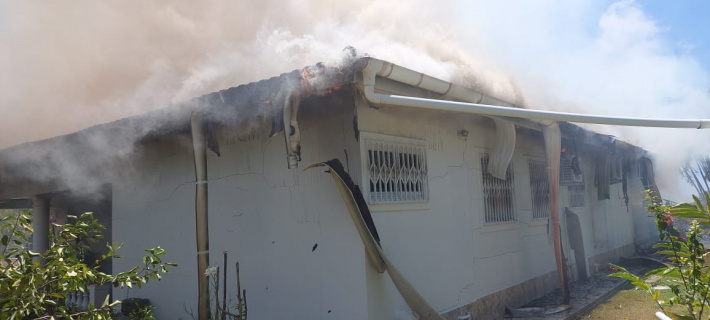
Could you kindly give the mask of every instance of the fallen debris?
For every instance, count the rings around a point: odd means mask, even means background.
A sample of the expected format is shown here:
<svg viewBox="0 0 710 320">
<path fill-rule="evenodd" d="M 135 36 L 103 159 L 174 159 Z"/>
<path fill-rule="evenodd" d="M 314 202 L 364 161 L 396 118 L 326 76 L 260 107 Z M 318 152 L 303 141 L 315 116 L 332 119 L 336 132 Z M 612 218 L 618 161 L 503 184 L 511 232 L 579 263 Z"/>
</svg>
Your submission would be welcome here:
<svg viewBox="0 0 710 320">
<path fill-rule="evenodd" d="M 512 309 L 506 308 L 506 317 L 515 318 L 521 318 L 542 317 L 546 315 L 550 315 L 558 313 L 569 310 L 573 306 L 567 305 L 560 305 L 558 306 L 534 307 L 527 307 Z"/>
</svg>

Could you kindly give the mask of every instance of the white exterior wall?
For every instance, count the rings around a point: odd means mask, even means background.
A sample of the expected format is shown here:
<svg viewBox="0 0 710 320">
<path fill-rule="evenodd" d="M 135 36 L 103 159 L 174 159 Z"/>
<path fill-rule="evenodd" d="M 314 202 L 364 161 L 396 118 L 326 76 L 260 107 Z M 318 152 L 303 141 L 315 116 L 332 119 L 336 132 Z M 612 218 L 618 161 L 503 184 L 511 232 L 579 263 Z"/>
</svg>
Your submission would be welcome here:
<svg viewBox="0 0 710 320">
<path fill-rule="evenodd" d="M 544 145 L 541 135 L 536 137 L 518 132 L 516 146 L 512 161 L 514 173 L 514 198 L 518 221 L 494 224 L 485 224 L 480 159 L 482 155 L 492 151 L 495 138 L 495 128 L 491 120 L 476 116 L 392 107 L 373 109 L 363 103 L 358 108 L 360 132 L 422 140 L 427 144 L 429 202 L 425 204 L 411 205 L 374 204 L 369 206 L 382 241 L 383 249 L 392 261 L 430 303 L 441 313 L 457 309 L 487 295 L 552 272 L 556 271 L 552 240 L 547 219 L 533 219 L 528 160 L 545 161 Z M 571 208 L 579 215 L 585 247 L 585 255 L 588 259 L 634 243 L 632 208 L 641 212 L 642 186 L 637 176 L 629 177 L 630 206 L 627 213 L 620 182 L 611 186 L 611 200 L 598 201 L 594 182 L 594 162 L 588 161 L 582 163 L 586 182 L 587 208 Z M 401 308 L 397 293 L 389 283 L 388 298 L 381 292 L 375 292 L 379 301 L 389 301 L 390 305 L 370 305 L 370 319 L 390 319 Z M 574 264 L 574 255 L 570 248 L 564 211 L 569 202 L 566 187 L 561 187 L 559 208 L 565 256 L 569 264 Z M 380 288 L 381 278 L 370 276 L 368 286 Z M 458 134 L 461 130 L 468 130 L 468 138 Z M 363 174 L 361 185 L 367 185 Z"/>
<path fill-rule="evenodd" d="M 369 206 L 380 235 L 383 249 L 393 262 L 429 302 L 442 313 L 464 305 L 489 294 L 555 270 L 555 264 L 551 238 L 547 231 L 547 220 L 532 219 L 532 208 L 527 159 L 544 160 L 543 144 L 528 136 L 518 135 L 516 149 L 513 157 L 517 222 L 486 225 L 483 216 L 482 188 L 480 159 L 482 155 L 492 151 L 495 131 L 492 121 L 476 116 L 389 108 L 377 110 L 361 105 L 358 112 L 361 133 L 366 132 L 425 140 L 427 147 L 429 194 L 429 203 L 415 206 L 382 204 Z M 370 311 L 370 319 L 390 319 L 399 307 L 397 298 L 393 297 L 394 304 Z M 468 138 L 463 138 L 457 133 L 461 130 L 469 131 Z M 369 285 L 376 286 L 379 278 L 371 279 Z M 397 294 L 391 288 L 389 294 Z"/>
<path fill-rule="evenodd" d="M 310 163 L 340 157 L 346 167 L 344 149 L 348 149 L 350 159 L 359 157 L 352 127 L 353 109 L 319 110 L 328 120 L 316 119 L 303 108 L 301 116 L 303 157 L 300 169 L 286 169 L 286 153 L 282 134 L 269 139 L 264 131 L 246 138 L 222 132 L 219 137 L 222 156 L 208 155 L 209 197 L 210 263 L 222 267 L 222 252 L 227 251 L 229 255 L 228 286 L 230 299 L 236 302 L 235 262 L 240 261 L 241 287 L 247 290 L 249 317 L 256 319 L 362 319 L 367 318 L 366 263 L 363 247 L 345 206 L 330 176 L 321 169 L 303 170 Z M 160 282 L 152 282 L 140 289 L 116 291 L 116 298 L 137 297 L 151 299 L 158 319 L 192 319 L 183 309 L 183 305 L 197 313 L 197 273 L 194 204 L 194 168 L 189 138 L 182 141 L 162 142 L 147 147 L 152 154 L 146 154 L 123 182 L 113 183 L 113 241 L 126 243 L 120 253 L 127 258 L 114 260 L 114 270 L 121 271 L 139 264 L 145 248 L 161 246 L 167 250 L 166 261 L 176 262 L 180 265 Z"/>
<path fill-rule="evenodd" d="M 608 267 L 605 263 L 595 266 L 591 259 L 598 255 L 602 255 L 612 250 L 620 249 L 633 243 L 636 239 L 636 227 L 640 225 L 643 229 L 643 236 L 657 239 L 657 233 L 653 233 L 649 226 L 655 228 L 654 221 L 645 210 L 644 202 L 644 189 L 636 170 L 632 169 L 627 178 L 627 192 L 629 199 L 628 207 L 626 206 L 623 193 L 622 182 L 615 183 L 610 186 L 610 199 L 604 200 L 598 200 L 598 193 L 595 184 L 595 160 L 596 156 L 587 151 L 583 151 L 580 156 L 581 165 L 584 177 L 586 196 L 586 207 L 568 207 L 579 217 L 582 229 L 585 254 L 588 260 L 587 267 L 590 274 Z M 560 200 L 561 208 L 569 206 L 569 195 L 566 187 L 561 185 Z M 570 253 L 568 244 L 566 244 L 565 254 L 570 263 L 574 262 L 574 255 Z M 561 220 L 562 225 L 566 226 L 565 220 Z"/>
<path fill-rule="evenodd" d="M 211 265 L 222 265 L 222 251 L 229 252 L 228 295 L 234 297 L 234 262 L 241 262 L 242 288 L 247 290 L 250 316 L 256 319 L 288 318 L 299 319 L 392 319 L 406 307 L 386 274 L 377 274 L 366 260 L 360 239 L 330 176 L 319 170 L 287 169 L 283 135 L 267 138 L 264 130 L 252 136 L 242 137 L 224 132 L 219 135 L 222 157 L 208 156 Z M 397 108 L 374 109 L 358 102 L 358 125 L 362 138 L 372 133 L 425 141 L 427 149 L 429 201 L 422 204 L 370 205 L 384 251 L 420 293 L 441 313 L 453 310 L 492 293 L 555 271 L 553 247 L 547 219 L 532 219 L 528 161 L 545 159 L 542 138 L 519 133 L 513 160 L 517 222 L 484 224 L 480 156 L 493 150 L 495 130 L 491 120 L 476 116 Z M 150 298 L 160 319 L 191 319 L 183 310 L 183 305 L 196 311 L 197 292 L 194 217 L 194 169 L 189 139 L 147 146 L 149 151 L 123 181 L 113 184 L 113 239 L 126 244 L 122 252 L 126 258 L 114 261 L 114 271 L 121 271 L 137 264 L 145 248 L 162 245 L 168 253 L 166 260 L 179 263 L 179 267 L 161 282 L 151 283 L 143 289 L 119 292 L 115 298 L 140 297 Z M 302 153 L 301 169 L 313 162 L 339 158 L 357 184 L 367 188 L 363 180 L 360 143 L 354 137 L 352 107 L 301 109 Z M 587 194 L 587 208 L 573 208 L 580 217 L 587 259 L 634 242 L 632 215 L 623 203 L 620 183 L 611 187 L 612 200 L 596 201 L 593 162 L 583 160 Z M 567 199 L 566 188 L 561 187 L 560 212 L 565 255 L 571 263 L 574 258 L 568 242 L 564 209 Z M 629 195 L 632 205 L 641 189 L 638 177 L 629 177 Z M 470 132 L 466 138 L 459 136 L 460 129 Z"/>
</svg>

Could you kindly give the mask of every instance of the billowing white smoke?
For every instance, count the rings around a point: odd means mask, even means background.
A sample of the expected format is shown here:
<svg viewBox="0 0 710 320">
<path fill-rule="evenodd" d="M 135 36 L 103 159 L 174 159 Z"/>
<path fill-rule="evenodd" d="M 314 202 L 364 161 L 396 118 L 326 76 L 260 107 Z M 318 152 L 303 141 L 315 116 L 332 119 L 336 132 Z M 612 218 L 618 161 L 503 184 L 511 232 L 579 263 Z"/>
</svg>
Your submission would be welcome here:
<svg viewBox="0 0 710 320">
<path fill-rule="evenodd" d="M 475 68 L 484 65 L 467 56 L 446 28 L 433 22 L 435 18 L 422 3 L 410 2 L 406 7 L 395 1 L 272 1 L 253 2 L 227 1 L 206 4 L 189 1 L 163 2 L 128 1 L 81 1 L 75 4 L 18 2 L 0 4 L 0 37 L 3 43 L 0 53 L 0 106 L 3 116 L 0 120 L 0 147 L 49 137 L 78 130 L 88 126 L 163 107 L 172 102 L 180 102 L 205 93 L 272 76 L 321 61 L 336 60 L 345 46 L 351 45 L 369 54 L 401 63 L 444 78 L 465 64 Z"/>
<path fill-rule="evenodd" d="M 530 107 L 651 117 L 708 117 L 708 76 L 689 55 L 673 53 L 676 44 L 664 42 L 661 28 L 636 4 L 627 0 L 602 9 L 596 2 L 572 1 L 566 3 L 487 1 L 317 1 L 220 1 L 205 3 L 190 1 L 155 2 L 134 0 L 97 2 L 86 0 L 70 4 L 55 2 L 0 2 L 0 123 L 0 148 L 80 130 L 88 126 L 167 106 L 202 94 L 275 75 L 321 61 L 339 61 L 342 49 L 349 45 L 371 55 L 448 80 L 478 87 L 507 100 L 522 101 L 521 89 Z M 693 142 L 709 149 L 708 135 L 678 130 L 654 131 L 595 128 L 619 135 L 658 153 L 662 172 L 670 173 L 666 183 L 675 182 L 677 162 Z"/>
</svg>

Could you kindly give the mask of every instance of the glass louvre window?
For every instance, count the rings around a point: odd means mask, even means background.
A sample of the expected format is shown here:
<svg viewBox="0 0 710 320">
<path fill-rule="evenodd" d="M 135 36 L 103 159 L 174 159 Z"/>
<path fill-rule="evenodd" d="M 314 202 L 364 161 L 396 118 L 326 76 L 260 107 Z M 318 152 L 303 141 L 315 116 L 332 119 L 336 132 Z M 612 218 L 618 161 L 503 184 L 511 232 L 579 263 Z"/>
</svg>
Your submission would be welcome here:
<svg viewBox="0 0 710 320">
<path fill-rule="evenodd" d="M 425 147 L 420 145 L 367 140 L 366 144 L 369 178 L 369 195 L 370 203 L 388 203 L 423 202 L 428 200 L 426 153 Z"/>
<path fill-rule="evenodd" d="M 514 181 L 513 179 L 512 164 L 509 164 L 506 173 L 506 179 L 499 179 L 489 174 L 488 169 L 489 159 L 487 155 L 484 155 L 481 159 L 485 221 L 487 223 L 495 223 L 511 221 L 516 221 L 517 219 L 515 212 L 513 192 Z"/>
<path fill-rule="evenodd" d="M 585 184 L 581 184 L 579 185 L 574 185 L 568 186 L 569 202 L 570 207 L 585 207 L 586 205 Z"/>
<path fill-rule="evenodd" d="M 579 162 L 578 158 L 566 156 L 562 156 L 560 160 L 560 179 L 559 181 L 560 185 L 574 185 L 583 184 L 583 175 L 579 172 L 575 172 L 580 169 L 575 170 L 574 168 L 575 164 L 579 169 Z"/>
<path fill-rule="evenodd" d="M 545 218 L 549 217 L 550 208 L 549 199 L 549 192 L 550 190 L 546 164 L 544 162 L 530 161 L 529 165 L 530 183 L 532 195 L 532 216 L 534 219 Z"/>
</svg>

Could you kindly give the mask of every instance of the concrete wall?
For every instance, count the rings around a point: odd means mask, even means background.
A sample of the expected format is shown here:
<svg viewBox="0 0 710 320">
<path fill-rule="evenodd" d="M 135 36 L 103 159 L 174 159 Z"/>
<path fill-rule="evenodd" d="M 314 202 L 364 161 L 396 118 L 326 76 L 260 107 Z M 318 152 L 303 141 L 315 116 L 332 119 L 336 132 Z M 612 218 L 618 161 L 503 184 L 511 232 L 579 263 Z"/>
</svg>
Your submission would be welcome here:
<svg viewBox="0 0 710 320">
<path fill-rule="evenodd" d="M 303 167 L 313 162 L 339 158 L 357 184 L 364 185 L 361 145 L 352 126 L 355 113 L 360 137 L 382 135 L 423 141 L 427 150 L 429 199 L 426 203 L 370 206 L 385 254 L 439 312 L 453 315 L 486 305 L 499 310 L 505 303 L 489 304 L 487 297 L 506 297 L 512 305 L 555 289 L 555 263 L 548 219 L 533 219 L 528 160 L 545 160 L 542 136 L 536 132 L 519 129 L 513 161 L 517 221 L 497 224 L 484 223 L 480 157 L 492 151 L 495 131 L 491 120 L 483 117 L 399 108 L 373 109 L 357 99 L 355 109 L 351 103 L 320 103 L 302 108 L 300 122 L 303 138 Z M 267 129 L 258 129 L 246 135 L 228 131 L 218 133 L 223 156 L 208 155 L 211 265 L 222 265 L 222 252 L 228 251 L 230 263 L 229 281 L 230 296 L 234 296 L 234 261 L 241 262 L 242 287 L 247 290 L 250 316 L 255 318 L 334 319 L 388 319 L 405 317 L 408 310 L 386 274 L 377 274 L 367 262 L 359 238 L 330 176 L 319 170 L 287 170 L 283 135 L 267 138 Z M 168 252 L 167 260 L 181 264 L 171 275 L 142 289 L 118 292 L 117 298 L 148 297 L 156 306 L 159 319 L 189 319 L 182 306 L 196 310 L 197 285 L 194 218 L 194 171 L 189 137 L 179 137 L 150 144 L 139 161 L 126 174 L 126 178 L 113 184 L 113 241 L 124 242 L 123 259 L 114 261 L 115 272 L 137 264 L 144 248 L 162 245 Z M 587 260 L 598 264 L 628 252 L 634 240 L 634 215 L 639 215 L 640 204 L 633 202 L 639 191 L 629 192 L 632 203 L 628 212 L 618 183 L 611 187 L 612 200 L 597 201 L 591 157 L 583 161 L 587 194 L 587 207 L 572 209 L 579 215 Z M 563 214 L 567 199 L 566 188 L 562 188 L 560 207 L 564 250 L 570 264 L 574 263 Z M 638 178 L 632 178 L 628 190 L 640 190 Z M 462 130 L 469 132 L 466 138 L 458 133 Z"/>
<path fill-rule="evenodd" d="M 346 167 L 345 150 L 351 160 L 359 156 L 353 129 L 353 108 L 345 105 L 304 106 L 299 120 L 302 127 L 303 160 L 299 169 L 287 170 L 283 134 L 267 139 L 268 127 L 246 135 L 225 131 L 219 133 L 221 158 L 211 153 L 208 158 L 209 192 L 210 264 L 222 266 L 222 252 L 229 253 L 228 287 L 231 300 L 236 301 L 234 262 L 240 262 L 242 288 L 247 290 L 249 316 L 255 319 L 363 319 L 367 317 L 366 264 L 363 247 L 341 198 L 330 176 L 321 169 L 303 170 L 310 163 L 339 157 Z M 138 264 L 145 248 L 161 246 L 168 251 L 167 261 L 177 262 L 179 266 L 161 281 L 137 289 L 117 291 L 116 298 L 136 297 L 147 298 L 157 307 L 156 314 L 158 319 L 192 319 L 183 308 L 196 312 L 197 284 L 194 203 L 194 170 L 189 138 L 182 137 L 149 145 L 144 155 L 127 174 L 126 180 L 113 183 L 113 240 L 125 243 L 122 253 L 125 258 L 114 260 L 114 270 L 124 270 Z"/>
<path fill-rule="evenodd" d="M 485 312 L 502 312 L 505 305 L 512 307 L 557 288 L 557 281 L 548 281 L 556 269 L 551 235 L 547 219 L 533 219 L 528 160 L 545 161 L 544 144 L 541 134 L 524 129 L 518 130 L 516 149 L 512 161 L 515 181 L 514 192 L 517 221 L 494 224 L 484 223 L 480 157 L 492 151 L 495 131 L 491 120 L 475 116 L 391 107 L 375 109 L 360 102 L 358 110 L 360 129 L 366 138 L 368 133 L 423 140 L 427 146 L 429 191 L 429 202 L 417 205 L 397 205 L 375 204 L 370 206 L 381 237 L 383 248 L 393 262 L 421 293 L 436 309 L 450 317 L 468 312 L 481 316 L 484 305 L 492 309 Z M 586 183 L 587 207 L 572 209 L 580 218 L 588 267 L 599 263 L 602 268 L 622 255 L 633 255 L 634 229 L 633 215 L 641 213 L 642 186 L 637 176 L 629 179 L 629 207 L 625 206 L 620 182 L 611 186 L 611 200 L 597 200 L 592 154 L 587 154 L 582 164 Z M 383 291 L 380 277 L 370 276 L 368 285 L 378 301 L 389 301 L 388 305 L 370 305 L 370 319 L 387 319 L 395 317 L 401 308 L 401 302 L 389 283 Z M 574 255 L 570 247 L 564 209 L 570 203 L 567 188 L 562 186 L 559 203 L 565 256 L 576 279 Z M 461 129 L 469 132 L 467 138 L 460 135 Z"/>
</svg>

